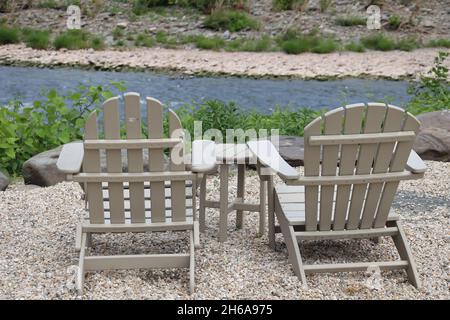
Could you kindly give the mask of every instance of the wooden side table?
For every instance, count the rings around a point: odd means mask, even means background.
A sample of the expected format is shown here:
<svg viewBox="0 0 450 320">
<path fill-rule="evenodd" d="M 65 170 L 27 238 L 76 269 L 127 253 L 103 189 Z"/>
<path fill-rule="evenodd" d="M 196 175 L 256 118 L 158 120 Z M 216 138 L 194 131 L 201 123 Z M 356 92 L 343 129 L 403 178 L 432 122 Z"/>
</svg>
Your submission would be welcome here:
<svg viewBox="0 0 450 320">
<path fill-rule="evenodd" d="M 246 144 L 216 144 L 215 152 L 220 178 L 220 201 L 205 200 L 200 202 L 199 215 L 200 231 L 204 232 L 206 227 L 205 218 L 205 211 L 206 207 L 215 208 L 219 208 L 220 212 L 219 227 L 219 231 L 218 238 L 221 243 L 227 240 L 227 222 L 229 213 L 236 210 L 236 226 L 238 229 L 242 228 L 244 221 L 244 215 L 242 211 L 259 212 L 260 216 L 259 227 L 259 235 L 264 234 L 265 229 L 266 181 L 260 181 L 260 204 L 254 204 L 245 203 L 244 199 L 245 189 L 245 169 L 246 163 L 256 163 L 254 156 L 247 147 Z M 228 178 L 229 166 L 237 163 L 238 174 L 237 189 L 237 198 L 233 201 L 228 203 L 228 196 L 229 192 L 228 188 L 229 184 Z M 200 187 L 200 192 L 206 192 L 206 176 L 202 181 Z"/>
</svg>

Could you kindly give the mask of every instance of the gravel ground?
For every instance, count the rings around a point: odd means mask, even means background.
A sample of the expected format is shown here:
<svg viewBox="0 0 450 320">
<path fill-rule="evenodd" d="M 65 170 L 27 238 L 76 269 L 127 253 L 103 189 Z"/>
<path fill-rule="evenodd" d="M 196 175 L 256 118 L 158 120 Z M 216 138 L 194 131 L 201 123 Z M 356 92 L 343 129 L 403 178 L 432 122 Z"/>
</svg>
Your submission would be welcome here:
<svg viewBox="0 0 450 320">
<path fill-rule="evenodd" d="M 277 235 L 277 251 L 272 251 L 267 244 L 267 236 L 257 238 L 258 219 L 256 214 L 247 214 L 243 230 L 235 230 L 235 215 L 231 213 L 228 228 L 229 236 L 227 242 L 222 244 L 217 241 L 218 211 L 212 208 L 207 211 L 207 233 L 201 236 L 201 249 L 196 250 L 196 292 L 190 297 L 188 293 L 188 270 L 134 270 L 87 273 L 83 297 L 77 296 L 73 283 L 78 256 L 74 249 L 75 226 L 83 212 L 82 191 L 76 183 L 63 183 L 47 188 L 35 188 L 16 183 L 0 194 L 0 299 L 208 299 L 382 299 L 449 299 L 449 264 L 450 164 L 427 161 L 428 171 L 424 180 L 402 182 L 393 207 L 394 212 L 400 214 L 415 258 L 423 285 L 421 291 L 408 284 L 405 271 L 383 272 L 380 287 L 373 287 L 368 281 L 369 275 L 363 272 L 356 273 L 320 274 L 307 276 L 309 288 L 305 289 L 300 284 L 287 261 L 287 252 L 281 235 Z M 305 242 L 301 249 L 307 263 L 329 260 L 338 261 L 354 261 L 385 260 L 398 258 L 391 239 L 383 238 L 379 245 L 368 240 Z M 94 236 L 93 241 L 95 253 L 182 252 L 187 251 L 188 235 L 184 233 L 163 233 L 142 235 Z M 254 171 L 248 171 L 246 199 L 257 201 L 258 179 Z M 208 197 L 217 199 L 219 182 L 217 176 L 208 180 Z M 230 197 L 234 196 L 236 177 L 231 174 L 231 188 Z"/>
</svg>

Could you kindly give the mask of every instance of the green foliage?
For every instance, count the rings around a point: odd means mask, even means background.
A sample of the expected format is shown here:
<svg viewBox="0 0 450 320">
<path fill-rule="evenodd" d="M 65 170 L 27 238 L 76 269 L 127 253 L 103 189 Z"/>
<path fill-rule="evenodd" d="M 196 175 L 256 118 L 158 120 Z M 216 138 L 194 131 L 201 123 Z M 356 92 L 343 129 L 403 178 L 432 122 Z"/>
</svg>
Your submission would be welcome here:
<svg viewBox="0 0 450 320">
<path fill-rule="evenodd" d="M 260 52 L 271 51 L 274 43 L 272 39 L 269 36 L 265 35 L 258 39 L 242 39 L 238 40 L 238 39 L 227 42 L 226 51 L 239 51 L 256 52 Z"/>
<path fill-rule="evenodd" d="M 215 30 L 228 30 L 231 32 L 235 32 L 240 31 L 246 29 L 258 29 L 260 25 L 259 22 L 246 13 L 241 11 L 229 10 L 218 10 L 211 13 L 206 19 L 204 23 L 205 27 Z"/>
<path fill-rule="evenodd" d="M 54 9 L 56 10 L 65 9 L 67 8 L 67 4 L 62 2 L 62 1 L 51 0 L 48 0 L 44 1 L 40 1 L 37 5 L 38 8 Z"/>
<path fill-rule="evenodd" d="M 346 50 L 356 52 L 363 52 L 365 51 L 365 47 L 359 42 L 349 42 L 345 47 Z"/>
<path fill-rule="evenodd" d="M 18 43 L 20 40 L 19 34 L 20 36 L 19 30 L 16 28 L 5 26 L 0 25 L 0 45 Z"/>
<path fill-rule="evenodd" d="M 218 50 L 224 47 L 225 43 L 225 42 L 221 37 L 217 37 L 217 36 L 213 37 L 197 36 L 194 41 L 195 44 L 197 48 L 203 49 L 214 50 Z"/>
<path fill-rule="evenodd" d="M 322 13 L 326 12 L 332 3 L 332 0 L 320 0 L 319 4 L 320 8 L 320 10 Z"/>
<path fill-rule="evenodd" d="M 400 17 L 395 15 L 393 15 L 389 17 L 388 21 L 388 25 L 389 29 L 393 30 L 397 30 L 399 28 L 402 21 Z"/>
<path fill-rule="evenodd" d="M 114 29 L 113 30 L 112 35 L 114 40 L 116 40 L 120 39 L 124 36 L 124 32 L 123 28 L 117 27 Z"/>
<path fill-rule="evenodd" d="M 57 49 L 65 48 L 69 50 L 76 50 L 81 49 L 92 48 L 96 50 L 102 50 L 105 46 L 103 39 L 98 36 L 95 36 L 86 31 L 82 30 L 67 30 L 56 37 L 53 42 L 53 46 Z"/>
<path fill-rule="evenodd" d="M 409 93 L 414 95 L 412 99 L 407 106 L 406 110 L 416 115 L 417 114 L 445 109 L 450 109 L 450 87 L 448 81 L 449 73 L 449 69 L 445 66 L 444 62 L 449 55 L 447 52 L 439 52 L 438 56 L 435 58 L 433 67 L 428 74 L 421 76 L 419 83 L 414 84 L 409 87 Z"/>
<path fill-rule="evenodd" d="M 396 44 L 396 48 L 403 51 L 411 51 L 419 47 L 419 45 L 415 37 L 408 37 L 408 38 L 400 39 Z"/>
<path fill-rule="evenodd" d="M 306 0 L 273 0 L 272 2 L 272 6 L 273 10 L 277 11 L 288 10 L 300 9 L 306 2 Z"/>
<path fill-rule="evenodd" d="M 437 40 L 432 40 L 429 42 L 427 44 L 428 47 L 439 47 L 450 48 L 450 39 L 435 39 Z"/>
<path fill-rule="evenodd" d="M 378 33 L 362 38 L 361 41 L 366 48 L 374 50 L 386 51 L 393 50 L 396 48 L 396 44 L 394 40 L 391 38 L 381 33 Z"/>
<path fill-rule="evenodd" d="M 30 106 L 26 106 L 18 101 L 11 101 L 7 106 L 0 106 L 0 162 L 2 169 L 11 174 L 18 174 L 24 161 L 36 154 L 74 140 L 81 139 L 86 116 L 93 110 L 99 107 L 101 102 L 113 96 L 112 88 L 123 92 L 125 87 L 120 83 L 111 83 L 110 87 L 94 86 L 90 87 L 80 86 L 76 92 L 70 92 L 66 95 L 60 95 L 54 90 L 49 90 L 45 100 L 36 101 Z M 73 106 L 69 109 L 68 104 Z"/>
<path fill-rule="evenodd" d="M 22 30 L 22 34 L 24 39 L 24 41 L 28 47 L 30 47 L 34 49 L 38 49 L 43 50 L 48 48 L 50 44 L 49 33 L 49 31 L 45 30 L 44 30 L 23 29 L 25 30 Z"/>
<path fill-rule="evenodd" d="M 135 45 L 138 46 L 149 47 L 153 47 L 155 43 L 155 41 L 151 36 L 142 33 L 138 35 L 135 41 Z"/>
<path fill-rule="evenodd" d="M 366 25 L 366 19 L 365 17 L 357 16 L 341 16 L 336 19 L 336 24 L 342 26 L 349 26 Z"/>
<path fill-rule="evenodd" d="M 325 53 L 329 53 L 337 50 L 339 46 L 335 39 L 322 37 L 318 35 L 314 32 L 307 34 L 303 34 L 299 33 L 294 30 L 288 30 L 279 40 L 280 45 L 283 51 L 289 54 L 297 54 L 305 52 Z"/>
</svg>

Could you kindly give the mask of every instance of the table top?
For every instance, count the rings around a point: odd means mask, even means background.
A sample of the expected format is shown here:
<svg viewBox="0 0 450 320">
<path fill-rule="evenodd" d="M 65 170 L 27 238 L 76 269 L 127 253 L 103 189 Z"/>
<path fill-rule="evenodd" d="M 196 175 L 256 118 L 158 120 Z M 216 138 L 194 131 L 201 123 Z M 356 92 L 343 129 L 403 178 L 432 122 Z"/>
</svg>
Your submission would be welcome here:
<svg viewBox="0 0 450 320">
<path fill-rule="evenodd" d="M 253 154 L 248 148 L 246 144 L 216 144 L 215 149 L 216 160 L 218 164 L 224 164 L 224 163 L 228 164 L 235 163 L 242 164 L 249 163 L 256 164 L 256 158 Z"/>
</svg>

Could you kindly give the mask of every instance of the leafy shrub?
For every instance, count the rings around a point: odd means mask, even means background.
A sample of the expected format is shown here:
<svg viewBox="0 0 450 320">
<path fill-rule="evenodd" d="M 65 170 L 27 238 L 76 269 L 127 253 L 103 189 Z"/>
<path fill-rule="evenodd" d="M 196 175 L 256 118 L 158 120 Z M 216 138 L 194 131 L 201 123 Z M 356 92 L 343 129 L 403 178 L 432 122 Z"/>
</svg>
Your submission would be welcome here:
<svg viewBox="0 0 450 320">
<path fill-rule="evenodd" d="M 228 30 L 232 32 L 240 31 L 246 29 L 258 29 L 259 25 L 258 21 L 252 18 L 251 16 L 244 12 L 231 10 L 220 10 L 212 12 L 206 19 L 204 23 L 205 27 L 215 30 Z"/>
<path fill-rule="evenodd" d="M 307 34 L 300 34 L 293 30 L 288 30 L 279 40 L 281 48 L 285 52 L 289 54 L 297 54 L 305 52 L 326 53 L 332 52 L 338 49 L 338 43 L 334 39 L 322 37 L 318 35 L 314 32 Z"/>
<path fill-rule="evenodd" d="M 18 43 L 20 40 L 19 35 L 19 31 L 17 28 L 13 28 L 5 26 L 0 26 L 0 45 Z"/>
<path fill-rule="evenodd" d="M 365 47 L 359 42 L 352 42 L 348 44 L 345 47 L 346 50 L 356 52 L 363 52 L 365 51 Z"/>
<path fill-rule="evenodd" d="M 259 39 L 249 40 L 243 42 L 241 48 L 240 46 L 240 51 L 256 52 L 260 52 L 269 51 L 272 45 L 272 41 L 270 37 L 266 35 Z"/>
<path fill-rule="evenodd" d="M 92 110 L 100 106 L 101 102 L 113 95 L 112 88 L 123 92 L 124 88 L 121 83 L 112 83 L 108 87 L 94 86 L 90 87 L 80 86 L 76 92 L 72 92 L 65 95 L 60 95 L 54 90 L 49 91 L 45 100 L 36 101 L 30 106 L 26 106 L 18 101 L 11 101 L 7 106 L 0 106 L 0 164 L 5 171 L 11 174 L 19 173 L 23 162 L 36 154 L 50 149 L 71 141 L 80 139 L 86 116 Z M 67 107 L 69 102 L 73 108 Z"/>
<path fill-rule="evenodd" d="M 272 6 L 273 10 L 278 11 L 286 10 L 303 9 L 303 7 L 307 2 L 307 0 L 273 0 L 272 2 Z"/>
<path fill-rule="evenodd" d="M 425 75 L 421 76 L 419 82 L 410 86 L 408 90 L 410 94 L 414 95 L 413 97 L 406 107 L 407 111 L 416 114 L 446 109 L 450 109 L 450 87 L 448 82 L 449 70 L 444 63 L 449 54 L 446 52 L 439 52 L 438 56 L 435 59 L 433 68 Z"/>
<path fill-rule="evenodd" d="M 160 6 L 167 6 L 172 1 L 166 0 L 135 0 L 133 3 L 132 12 L 137 15 L 141 15 L 147 13 L 149 9 L 150 8 Z"/>
<path fill-rule="evenodd" d="M 336 24 L 342 26 L 349 26 L 366 25 L 367 20 L 366 19 L 365 17 L 355 16 L 341 16 L 336 19 Z"/>
<path fill-rule="evenodd" d="M 225 43 L 225 41 L 221 38 L 216 36 L 214 37 L 197 36 L 194 41 L 195 44 L 197 48 L 211 50 L 217 50 L 224 47 Z"/>
<path fill-rule="evenodd" d="M 103 38 L 102 38 L 98 36 L 93 36 L 90 42 L 91 49 L 92 47 L 95 50 L 103 50 L 105 48 L 105 44 Z"/>
<path fill-rule="evenodd" d="M 428 47 L 441 47 L 450 48 L 450 39 L 435 39 L 437 40 L 432 40 L 429 42 L 427 44 Z"/>
<path fill-rule="evenodd" d="M 50 44 L 49 33 L 49 31 L 43 30 L 35 30 L 30 29 L 26 30 L 22 30 L 24 41 L 28 47 L 30 47 L 34 49 L 38 49 L 43 50 L 48 48 Z"/>
<path fill-rule="evenodd" d="M 112 35 L 114 40 L 116 40 L 122 38 L 124 36 L 124 32 L 123 28 L 119 27 L 115 27 L 117 28 L 113 29 Z"/>
<path fill-rule="evenodd" d="M 397 40 L 396 47 L 398 49 L 404 51 L 411 51 L 419 47 L 419 45 L 416 39 L 412 37 L 408 37 L 410 38 L 405 38 L 398 41 Z"/>
<path fill-rule="evenodd" d="M 362 38 L 361 42 L 366 48 L 375 50 L 386 51 L 393 50 L 396 48 L 396 44 L 394 40 L 387 36 L 380 33 L 378 33 Z"/>
<path fill-rule="evenodd" d="M 142 33 L 138 35 L 135 41 L 135 45 L 138 46 L 149 47 L 153 47 L 155 43 L 155 40 L 150 36 Z"/>
<path fill-rule="evenodd" d="M 402 21 L 400 17 L 395 15 L 393 15 L 389 17 L 388 21 L 388 25 L 389 29 L 393 30 L 397 30 L 399 28 Z"/>
<path fill-rule="evenodd" d="M 71 50 L 75 50 L 89 48 L 100 49 L 104 47 L 103 41 L 100 37 L 95 37 L 89 33 L 85 31 L 81 30 L 67 30 L 56 37 L 52 45 L 57 49 L 65 48 Z"/>
<path fill-rule="evenodd" d="M 40 1 L 37 5 L 38 8 L 54 9 L 58 10 L 62 9 L 66 9 L 68 1 L 65 3 L 62 1 L 51 0 L 48 0 L 44 1 Z"/>
<path fill-rule="evenodd" d="M 219 10 L 227 8 L 230 9 L 242 10 L 246 10 L 248 6 L 248 0 L 185 0 L 189 5 L 198 9 L 208 14 L 215 10 Z"/>
</svg>

